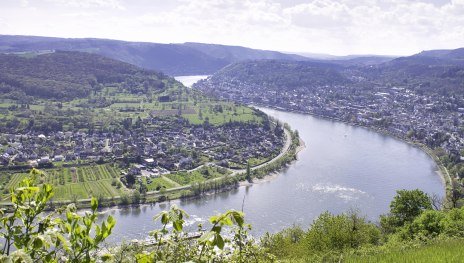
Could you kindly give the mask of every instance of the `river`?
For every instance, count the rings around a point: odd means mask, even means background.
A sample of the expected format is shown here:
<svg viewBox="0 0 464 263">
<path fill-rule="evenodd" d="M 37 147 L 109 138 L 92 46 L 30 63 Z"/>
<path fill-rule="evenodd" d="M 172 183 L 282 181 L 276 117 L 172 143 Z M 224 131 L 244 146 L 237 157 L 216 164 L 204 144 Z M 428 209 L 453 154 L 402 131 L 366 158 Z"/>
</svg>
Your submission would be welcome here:
<svg viewBox="0 0 464 263">
<path fill-rule="evenodd" d="M 210 75 L 199 75 L 197 76 L 178 76 L 174 77 L 176 80 L 180 82 L 187 87 L 191 88 L 193 84 L 200 80 L 205 79 Z"/>
<path fill-rule="evenodd" d="M 298 160 L 272 178 L 247 186 L 243 186 L 230 191 L 186 201 L 177 200 L 166 203 L 129 208 L 117 208 L 105 210 L 106 214 L 112 214 L 118 221 L 109 242 L 118 242 L 122 240 L 141 239 L 145 238 L 148 232 L 156 227 L 152 220 L 153 216 L 171 204 L 176 204 L 190 214 L 187 224 L 193 226 L 200 222 L 204 222 L 211 215 L 231 209 L 241 210 L 244 199 L 244 210 L 247 222 L 251 223 L 253 227 L 252 233 L 258 236 L 268 231 L 274 232 L 297 223 L 306 228 L 321 212 L 328 211 L 335 213 L 345 212 L 351 209 L 357 209 L 370 220 L 376 221 L 380 215 L 388 211 L 390 202 L 398 189 L 413 189 L 418 188 L 430 194 L 444 195 L 444 185 L 437 172 L 437 167 L 431 158 L 421 150 L 399 140 L 377 133 L 365 128 L 351 126 L 347 124 L 307 115 L 262 108 L 264 112 L 290 125 L 293 129 L 297 129 L 306 146 L 298 155 Z"/>
</svg>

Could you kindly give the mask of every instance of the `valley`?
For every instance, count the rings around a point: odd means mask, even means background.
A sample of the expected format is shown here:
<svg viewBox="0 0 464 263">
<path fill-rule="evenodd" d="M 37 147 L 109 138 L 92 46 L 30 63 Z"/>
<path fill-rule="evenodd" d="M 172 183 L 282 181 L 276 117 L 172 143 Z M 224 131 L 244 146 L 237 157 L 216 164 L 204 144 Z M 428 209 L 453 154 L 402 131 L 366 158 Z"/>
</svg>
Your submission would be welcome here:
<svg viewBox="0 0 464 263">
<path fill-rule="evenodd" d="M 148 1 L 108 0 L 0 0 L 0 263 L 149 263 L 153 262 L 246 263 L 346 263 L 350 262 L 435 263 L 464 262 L 464 49 L 464 0 L 365 1 L 307 0 L 200 0 Z"/>
<path fill-rule="evenodd" d="M 149 239 L 146 233 L 161 224 L 154 224 L 152 216 L 175 205 L 192 215 L 185 221 L 186 228 L 190 231 L 196 231 L 196 224 L 209 225 L 208 219 L 210 215 L 224 211 L 225 207 L 245 212 L 247 220 L 253 226 L 251 233 L 256 237 L 263 237 L 267 232 L 274 233 L 297 224 L 303 227 L 310 225 L 323 211 L 329 211 L 335 214 L 346 213 L 353 209 L 358 209 L 361 215 L 374 222 L 378 221 L 378 216 L 388 210 L 389 204 L 397 189 L 412 189 L 419 188 L 428 194 L 443 197 L 445 193 L 444 184 L 439 176 L 435 162 L 421 150 L 389 136 L 383 135 L 362 127 L 354 127 L 345 123 L 297 113 L 265 108 L 260 108 L 265 113 L 288 124 L 299 132 L 299 137 L 307 144 L 297 155 L 297 159 L 285 168 L 261 179 L 255 179 L 252 184 L 246 182 L 239 187 L 225 191 L 213 192 L 196 197 L 131 207 L 108 208 L 103 210 L 102 218 L 111 214 L 119 223 L 115 227 L 111 242 L 118 242 L 122 239 L 130 240 L 134 239 L 143 240 Z"/>
</svg>

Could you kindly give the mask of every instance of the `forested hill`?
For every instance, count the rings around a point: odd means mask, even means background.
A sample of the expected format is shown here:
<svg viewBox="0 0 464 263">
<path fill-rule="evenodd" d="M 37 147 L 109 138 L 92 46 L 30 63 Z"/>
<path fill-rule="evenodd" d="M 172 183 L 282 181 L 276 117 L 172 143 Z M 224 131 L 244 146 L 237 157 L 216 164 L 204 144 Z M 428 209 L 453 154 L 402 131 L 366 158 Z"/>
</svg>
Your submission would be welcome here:
<svg viewBox="0 0 464 263">
<path fill-rule="evenodd" d="M 239 62 L 228 66 L 218 72 L 212 76 L 211 81 L 215 82 L 230 81 L 240 83 L 252 83 L 256 85 L 267 86 L 271 88 L 289 89 L 293 89 L 305 86 L 324 85 L 338 85 L 352 82 L 340 73 L 343 67 L 335 64 L 320 62 L 303 62 L 279 60 L 254 60 L 252 61 Z"/>
<path fill-rule="evenodd" d="M 285 54 L 278 52 L 252 49 L 248 48 L 232 46 L 194 43 L 176 44 L 165 44 L 141 42 L 130 42 L 114 40 L 100 39 L 75 39 L 44 37 L 26 36 L 18 36 L 0 35 L 0 53 L 27 52 L 39 52 L 49 50 L 56 50 L 79 51 L 95 53 L 136 65 L 148 69 L 157 70 L 172 76 L 179 75 L 188 75 L 211 74 L 231 63 L 248 59 L 275 59 L 298 60 L 307 60 L 302 56 Z"/>
<path fill-rule="evenodd" d="M 364 67 L 359 69 L 360 74 L 367 80 L 371 82 L 388 84 L 392 86 L 406 86 L 412 89 L 424 92 L 438 93 L 443 95 L 460 94 L 464 94 L 464 60 L 460 58 L 462 50 L 447 50 L 444 55 L 437 56 L 433 54 L 445 52 L 443 51 L 427 51 L 411 56 L 398 58 L 388 62 L 377 65 L 373 67 Z"/>
<path fill-rule="evenodd" d="M 149 88 L 160 90 L 164 88 L 163 79 L 168 78 L 161 73 L 141 69 L 133 65 L 104 57 L 99 55 L 81 52 L 56 51 L 52 53 L 30 56 L 8 55 L 0 54 L 0 93 L 3 98 L 29 100 L 34 97 L 61 100 L 68 100 L 85 97 L 99 90 L 105 85 L 113 84 L 132 93 L 145 92 Z"/>
</svg>

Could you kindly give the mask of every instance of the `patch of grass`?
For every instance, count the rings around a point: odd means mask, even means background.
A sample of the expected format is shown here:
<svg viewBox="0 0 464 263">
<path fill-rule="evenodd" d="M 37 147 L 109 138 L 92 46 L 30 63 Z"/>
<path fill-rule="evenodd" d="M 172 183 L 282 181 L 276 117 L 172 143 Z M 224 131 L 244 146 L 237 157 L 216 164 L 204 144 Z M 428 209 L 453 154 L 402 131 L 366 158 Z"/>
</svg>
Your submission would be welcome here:
<svg viewBox="0 0 464 263">
<path fill-rule="evenodd" d="M 161 177 L 156 177 L 158 178 L 148 178 L 150 179 L 144 178 L 142 179 L 144 184 L 146 184 L 148 191 L 158 191 L 162 189 L 163 188 L 167 189 L 175 187 L 175 185 L 170 182 L 166 180 Z"/>
<path fill-rule="evenodd" d="M 186 185 L 191 184 L 195 182 L 202 182 L 210 179 L 217 178 L 230 173 L 227 169 L 222 168 L 218 167 L 205 166 L 197 170 L 190 172 L 182 171 L 166 175 L 166 177 L 182 185 Z"/>
<path fill-rule="evenodd" d="M 269 161 L 269 158 L 251 158 L 247 161 L 249 161 L 251 167 L 252 167 L 263 164 L 264 163 L 267 161 Z"/>
<path fill-rule="evenodd" d="M 457 240 L 447 240 L 415 248 L 399 249 L 368 256 L 350 256 L 346 258 L 342 262 L 394 262 L 422 262 L 426 263 L 431 262 L 437 263 L 444 262 L 442 263 L 464 262 L 464 239 L 459 239 Z"/>
<path fill-rule="evenodd" d="M 181 185 L 186 185 L 190 184 L 194 182 L 200 182 L 205 181 L 205 178 L 200 174 L 196 172 L 189 173 L 185 172 L 175 172 L 177 173 L 173 173 L 166 176 L 167 177 L 172 180 L 180 184 Z"/>
<path fill-rule="evenodd" d="M 198 113 L 194 114 L 187 114 L 181 115 L 185 118 L 192 124 L 201 124 L 207 121 L 213 125 L 220 125 L 224 124 L 228 122 L 260 122 L 262 121 L 261 117 L 257 116 L 252 109 L 244 106 L 237 105 L 231 102 L 217 102 L 215 103 L 204 103 L 196 105 L 197 106 L 193 105 L 193 109 Z"/>
</svg>

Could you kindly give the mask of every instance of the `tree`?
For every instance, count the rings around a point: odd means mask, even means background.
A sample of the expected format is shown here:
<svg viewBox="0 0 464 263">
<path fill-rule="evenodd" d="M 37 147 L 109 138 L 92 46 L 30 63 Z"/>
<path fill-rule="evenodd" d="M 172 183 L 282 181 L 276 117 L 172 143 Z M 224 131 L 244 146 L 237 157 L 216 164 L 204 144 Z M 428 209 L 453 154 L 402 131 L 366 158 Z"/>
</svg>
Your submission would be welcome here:
<svg viewBox="0 0 464 263">
<path fill-rule="evenodd" d="M 130 173 L 126 175 L 126 182 L 129 187 L 130 187 L 135 184 L 136 180 L 136 176 L 132 173 Z"/>
<path fill-rule="evenodd" d="M 441 222 L 446 219 L 446 214 L 441 211 L 429 210 L 424 212 L 413 221 L 407 231 L 411 235 L 418 235 L 430 237 L 435 237 L 442 233 L 444 229 L 444 224 Z"/>
<path fill-rule="evenodd" d="M 247 161 L 246 174 L 246 178 L 248 182 L 252 182 L 252 175 L 251 170 L 250 163 L 251 162 Z"/>
<path fill-rule="evenodd" d="M 394 198 L 390 204 L 390 214 L 381 217 L 381 225 L 385 232 L 394 232 L 398 226 L 399 227 L 406 225 L 404 224 L 410 223 L 425 210 L 432 210 L 432 204 L 430 198 L 427 194 L 422 191 L 418 189 L 412 190 L 406 190 L 398 190 Z"/>
<path fill-rule="evenodd" d="M 346 214 L 334 215 L 328 212 L 322 213 L 314 222 L 305 237 L 305 243 L 308 249 L 316 252 L 332 250 L 339 251 L 350 248 L 357 248 L 367 244 L 378 244 L 380 237 L 380 232 L 376 226 L 372 223 L 367 222 L 365 218 L 360 216 L 357 211 L 351 211 Z"/>
<path fill-rule="evenodd" d="M 141 197 L 141 193 L 137 190 L 135 190 L 132 195 L 132 202 L 133 204 L 137 204 L 140 203 Z"/>
<path fill-rule="evenodd" d="M 284 130 L 281 123 L 277 121 L 276 126 L 274 131 L 275 135 L 279 137 L 282 136 L 282 135 L 284 131 Z"/>
<path fill-rule="evenodd" d="M 451 208 L 457 208 L 459 204 L 458 203 L 462 196 L 461 188 L 454 178 L 451 182 L 451 186 L 449 192 L 447 196 L 448 203 Z"/>
</svg>

